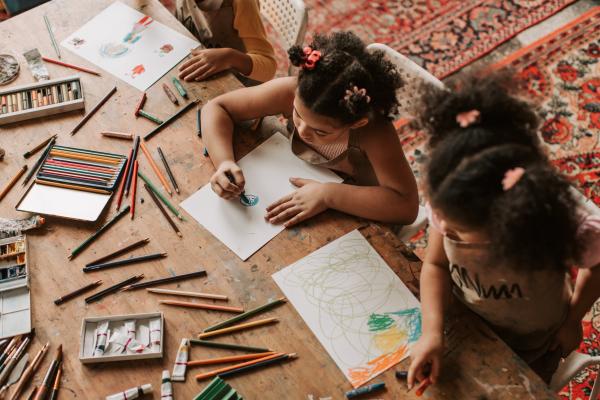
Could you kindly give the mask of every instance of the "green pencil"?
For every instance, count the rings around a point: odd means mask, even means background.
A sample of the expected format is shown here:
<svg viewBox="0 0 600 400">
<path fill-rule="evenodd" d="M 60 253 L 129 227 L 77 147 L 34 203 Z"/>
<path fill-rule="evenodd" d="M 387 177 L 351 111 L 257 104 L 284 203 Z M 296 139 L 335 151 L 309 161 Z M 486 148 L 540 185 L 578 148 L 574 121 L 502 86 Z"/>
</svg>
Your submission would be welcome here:
<svg viewBox="0 0 600 400">
<path fill-rule="evenodd" d="M 173 76 L 172 81 L 175 87 L 181 96 L 181 97 L 186 98 L 188 97 L 187 93 L 185 89 L 182 85 L 180 81 L 175 77 L 174 78 Z"/>
<path fill-rule="evenodd" d="M 172 205 L 166 197 L 161 193 L 158 190 L 152 182 L 139 171 L 138 170 L 138 175 L 150 188 L 159 198 L 172 212 L 176 217 L 183 221 L 185 221 L 185 220 L 176 207 Z"/>
<path fill-rule="evenodd" d="M 160 119 L 148 113 L 141 109 L 138 111 L 139 115 L 140 115 L 155 123 L 159 125 L 163 124 L 163 121 Z"/>
<path fill-rule="evenodd" d="M 203 332 L 209 332 L 229 326 L 234 324 L 242 320 L 246 319 L 277 306 L 286 302 L 286 298 L 279 298 L 279 299 L 269 302 L 263 305 L 250 310 L 222 322 L 204 329 Z"/>
<path fill-rule="evenodd" d="M 262 348 L 235 344 L 225 343 L 216 342 L 208 340 L 194 339 L 189 339 L 191 345 L 196 345 L 208 347 L 220 348 L 224 349 L 245 351 L 255 353 L 260 353 L 272 351 L 272 350 L 266 348 Z"/>
<path fill-rule="evenodd" d="M 117 222 L 121 218 L 129 212 L 130 206 L 128 206 L 113 216 L 113 218 L 100 228 L 87 239 L 74 249 L 68 257 L 71 261 L 73 259 L 111 226 Z"/>
</svg>

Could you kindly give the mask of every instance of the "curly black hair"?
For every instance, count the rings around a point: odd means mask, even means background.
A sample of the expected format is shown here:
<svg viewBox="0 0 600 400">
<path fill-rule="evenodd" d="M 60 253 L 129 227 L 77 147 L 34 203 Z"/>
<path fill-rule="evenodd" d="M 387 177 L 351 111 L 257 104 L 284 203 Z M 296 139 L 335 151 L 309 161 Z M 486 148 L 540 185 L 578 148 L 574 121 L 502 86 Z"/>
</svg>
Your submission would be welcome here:
<svg viewBox="0 0 600 400">
<path fill-rule="evenodd" d="M 322 54 L 313 69 L 303 68 L 299 71 L 298 82 L 299 95 L 309 108 L 316 113 L 337 119 L 346 124 L 355 122 L 364 117 L 380 115 L 391 119 L 397 111 L 398 103 L 394 92 L 404 84 L 394 64 L 385 59 L 383 51 L 368 51 L 363 41 L 351 32 L 337 32 L 327 35 L 316 34 L 309 48 L 318 51 Z M 290 61 L 295 66 L 302 66 L 306 60 L 303 47 L 295 45 L 288 50 Z M 352 92 L 355 86 L 359 89 L 366 89 L 366 95 Z M 347 90 L 351 91 L 352 95 L 347 95 Z"/>
</svg>

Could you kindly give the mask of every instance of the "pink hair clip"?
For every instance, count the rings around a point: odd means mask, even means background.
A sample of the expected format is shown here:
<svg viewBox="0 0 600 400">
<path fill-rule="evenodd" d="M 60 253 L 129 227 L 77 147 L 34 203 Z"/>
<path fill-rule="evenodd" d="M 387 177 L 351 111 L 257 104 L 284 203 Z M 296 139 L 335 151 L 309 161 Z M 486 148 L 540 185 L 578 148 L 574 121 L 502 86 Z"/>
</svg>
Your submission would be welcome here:
<svg viewBox="0 0 600 400">
<path fill-rule="evenodd" d="M 317 62 L 320 60 L 321 56 L 321 52 L 317 50 L 313 50 L 310 46 L 306 46 L 303 50 L 305 56 L 304 61 L 302 68 L 308 70 L 313 70 L 315 67 Z"/>
<path fill-rule="evenodd" d="M 367 94 L 367 92 L 365 88 L 360 88 L 360 90 L 357 86 L 353 86 L 352 90 L 346 90 L 345 93 L 344 99 L 347 103 L 354 94 L 360 98 L 366 98 L 366 103 L 370 103 L 371 98 Z"/>
<path fill-rule="evenodd" d="M 521 167 L 518 167 L 513 169 L 509 169 L 505 174 L 502 180 L 502 186 L 504 191 L 510 190 L 521 178 L 525 174 L 525 169 Z"/>
<path fill-rule="evenodd" d="M 462 128 L 466 128 L 473 124 L 474 123 L 478 122 L 481 114 L 478 110 L 474 109 L 469 111 L 459 113 L 456 117 L 456 121 L 459 125 Z"/>
</svg>

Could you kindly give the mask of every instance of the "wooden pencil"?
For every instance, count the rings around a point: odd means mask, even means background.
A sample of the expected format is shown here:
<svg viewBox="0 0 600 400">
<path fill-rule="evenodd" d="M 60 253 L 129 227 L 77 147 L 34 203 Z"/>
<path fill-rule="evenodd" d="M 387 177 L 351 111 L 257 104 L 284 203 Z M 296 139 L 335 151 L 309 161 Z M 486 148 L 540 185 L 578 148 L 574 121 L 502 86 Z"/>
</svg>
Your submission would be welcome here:
<svg viewBox="0 0 600 400">
<path fill-rule="evenodd" d="M 144 262 L 151 261 L 162 258 L 166 257 L 168 253 L 156 253 L 152 254 L 128 258 L 111 262 L 89 265 L 83 268 L 83 272 L 87 272 L 101 270 L 127 265 Z"/>
<path fill-rule="evenodd" d="M 27 396 L 27 400 L 34 400 L 36 393 L 37 395 L 38 389 L 39 389 L 37 385 L 35 386 L 34 386 L 32 391 L 28 397 Z"/>
<path fill-rule="evenodd" d="M 56 400 L 58 396 L 59 389 L 61 376 L 62 376 L 62 364 L 61 364 L 57 371 L 53 386 L 51 390 L 50 394 L 48 398 L 50 400 Z"/>
<path fill-rule="evenodd" d="M 62 361 L 62 344 L 57 349 L 55 357 L 52 361 L 42 382 L 33 400 L 45 400 L 50 389 L 53 382 L 59 366 Z"/>
<path fill-rule="evenodd" d="M 96 71 L 83 67 L 67 63 L 50 58 L 42 56 L 43 60 L 54 64 L 73 69 L 88 73 L 95 75 L 100 76 L 100 73 Z"/>
<path fill-rule="evenodd" d="M 227 301 L 228 297 L 224 295 L 195 292 L 181 291 L 166 289 L 160 289 L 148 288 L 147 291 L 151 293 L 160 294 L 165 294 L 169 295 L 190 297 L 211 299 L 216 300 L 220 300 Z"/>
<path fill-rule="evenodd" d="M 35 373 L 39 367 L 49 347 L 49 341 L 40 349 L 32 361 L 28 366 L 23 372 L 13 391 L 13 392 L 8 400 L 15 400 L 19 398 L 19 396 L 25 387 L 29 382 L 30 379 Z"/>
<path fill-rule="evenodd" d="M 38 151 L 45 147 L 52 139 L 57 137 L 56 133 L 50 137 L 34 147 L 23 154 L 23 157 L 27 159 L 28 158 L 33 155 Z"/>
<path fill-rule="evenodd" d="M 266 318 L 268 319 L 259 320 L 229 327 L 209 332 L 204 332 L 199 334 L 198 337 L 200 339 L 219 335 L 238 331 L 277 322 L 279 320 L 276 318 Z"/>
<path fill-rule="evenodd" d="M 144 275 L 143 274 L 137 275 L 131 277 L 97 293 L 93 295 L 86 298 L 84 302 L 89 303 L 97 301 L 108 295 L 115 293 L 124 287 L 131 284 L 143 279 Z"/>
<path fill-rule="evenodd" d="M 157 134 L 163 129 L 188 110 L 198 103 L 198 99 L 187 104 L 182 108 L 150 132 L 144 136 L 144 140 L 147 141 Z"/>
<path fill-rule="evenodd" d="M 145 155 L 151 167 L 161 182 L 163 186 L 169 195 L 172 195 L 172 191 L 171 191 L 165 178 L 154 161 L 151 155 L 143 142 L 141 142 L 140 147 L 142 151 Z"/>
<path fill-rule="evenodd" d="M 197 111 L 197 135 L 198 137 L 202 137 L 201 124 L 201 108 L 198 108 Z"/>
<path fill-rule="evenodd" d="M 102 136 L 115 138 L 127 140 L 133 140 L 134 136 L 133 134 L 129 133 L 120 132 L 112 131 L 102 131 L 100 132 Z"/>
<path fill-rule="evenodd" d="M 71 134 L 72 135 L 76 134 L 79 129 L 100 109 L 117 90 L 117 86 L 114 86 L 92 109 L 86 114 L 76 126 L 72 129 Z"/>
<path fill-rule="evenodd" d="M 288 354 L 283 354 L 277 357 L 261 361 L 253 364 L 238 368 L 219 374 L 219 376 L 223 379 L 230 377 L 236 374 L 247 372 L 247 371 L 264 367 L 289 359 L 296 358 L 296 353 L 290 353 Z"/>
<path fill-rule="evenodd" d="M 103 157 L 116 160 L 120 162 L 124 157 L 120 155 L 113 154 L 104 152 L 80 148 L 68 147 L 57 145 L 53 149 L 60 151 L 72 153 L 79 153 L 88 155 L 95 156 Z"/>
<path fill-rule="evenodd" d="M 201 270 L 185 274 L 177 275 L 139 283 L 130 285 L 123 288 L 124 291 L 129 290 L 134 290 L 162 284 L 170 283 L 187 279 L 198 277 L 203 277 L 207 275 L 206 270 Z"/>
<path fill-rule="evenodd" d="M 244 313 L 234 317 L 222 322 L 209 327 L 203 330 L 203 332 L 209 332 L 217 330 L 234 324 L 242 320 L 249 318 L 258 314 L 266 311 L 277 306 L 285 303 L 286 299 L 283 297 L 267 303 L 263 305 L 247 311 Z"/>
<path fill-rule="evenodd" d="M 186 362 L 188 367 L 192 367 L 210 365 L 241 361 L 253 360 L 266 357 L 276 353 L 271 351 L 272 352 L 268 352 L 256 353 L 240 355 L 224 357 L 191 361 Z"/>
<path fill-rule="evenodd" d="M 134 166 L 132 180 L 132 186 L 131 207 L 130 216 L 133 220 L 135 213 L 136 194 L 137 190 L 137 175 L 139 162 L 135 159 Z"/>
<path fill-rule="evenodd" d="M 268 356 L 263 357 L 255 360 L 245 362 L 231 366 L 222 368 L 204 373 L 196 375 L 195 379 L 200 380 L 216 376 L 226 372 L 247 366 L 282 356 L 285 353 L 275 353 Z"/>
<path fill-rule="evenodd" d="M 215 305 L 211 304 L 199 303 L 186 302 L 171 300 L 162 300 L 158 302 L 161 304 L 190 308 L 202 309 L 220 311 L 237 313 L 241 313 L 244 311 L 243 308 L 236 307 Z"/>
<path fill-rule="evenodd" d="M 138 171 L 138 175 L 150 188 L 162 202 L 166 206 L 167 206 L 176 217 L 183 221 L 184 219 L 176 207 L 171 204 L 167 199 L 154 185 L 144 174 Z"/>
<path fill-rule="evenodd" d="M 125 168 L 123 171 L 117 194 L 117 202 L 116 207 L 117 211 L 119 211 L 121 204 L 123 196 L 125 184 L 127 177 L 132 158 L 133 150 L 132 148 L 129 153 Z"/>
<path fill-rule="evenodd" d="M 127 213 L 129 212 L 129 206 L 128 206 L 116 214 L 104 225 L 74 249 L 68 257 L 71 261 L 73 259 L 82 251 L 94 241 L 120 219 Z"/>
<path fill-rule="evenodd" d="M 47 16 L 48 15 L 43 15 L 47 30 L 51 40 L 52 45 L 56 53 L 58 58 L 60 59 L 61 57 L 60 51 L 51 27 L 50 22 Z"/>
<path fill-rule="evenodd" d="M 115 251 L 111 253 L 100 257 L 86 264 L 88 266 L 98 264 L 110 259 L 128 252 L 139 247 L 146 245 L 150 240 L 149 238 L 145 238 L 128 245 Z"/>
<path fill-rule="evenodd" d="M 170 101 L 174 103 L 172 104 L 179 105 L 178 99 L 176 98 L 174 94 L 165 82 L 164 84 L 163 82 L 162 87 L 163 89 Z"/>
<path fill-rule="evenodd" d="M 78 153 L 73 153 L 54 149 L 50 151 L 50 155 L 53 156 L 66 157 L 79 160 L 90 161 L 102 163 L 113 164 L 120 164 L 121 160 L 119 159 L 107 157 L 91 155 Z"/>
<path fill-rule="evenodd" d="M 90 187 L 66 183 L 56 182 L 51 180 L 45 179 L 36 179 L 35 183 L 43 185 L 76 190 L 85 191 L 93 193 L 109 195 L 113 192 L 111 192 L 106 190 L 98 189 Z"/>
<path fill-rule="evenodd" d="M 161 205 L 159 200 L 154 193 L 145 182 L 144 186 L 148 193 L 150 197 L 172 228 L 176 233 L 179 237 L 182 237 L 182 234 L 178 227 L 175 224 L 166 211 Z"/>
<path fill-rule="evenodd" d="M 134 111 L 134 116 L 137 118 L 139 115 L 139 111 L 141 110 L 145 103 L 147 98 L 146 92 L 143 92 L 142 96 L 137 105 Z"/>
<path fill-rule="evenodd" d="M 133 152 L 131 158 L 130 167 L 128 171 L 125 186 L 125 196 L 128 196 L 130 188 L 133 170 L 134 162 L 137 158 L 138 151 L 140 142 L 140 137 L 136 136 L 133 148 Z"/>
<path fill-rule="evenodd" d="M 27 165 L 23 165 L 21 168 L 15 175 L 5 186 L 0 193 L 0 200 L 2 200 L 5 196 L 12 188 L 21 177 L 27 170 L 28 169 Z"/>
<path fill-rule="evenodd" d="M 36 172 L 46 158 L 55 142 L 56 138 L 57 137 L 53 137 L 48 143 L 44 151 L 40 156 L 24 180 L 21 186 L 25 186 L 31 178 Z"/>
<path fill-rule="evenodd" d="M 98 280 L 96 281 L 91 283 L 78 289 L 71 292 L 60 297 L 53 302 L 57 305 L 59 305 L 86 292 L 91 290 L 101 285 L 102 284 L 102 280 Z"/>
<path fill-rule="evenodd" d="M 174 177 L 169 165 L 160 147 L 157 147 L 158 154 L 162 161 L 168 176 L 177 194 L 178 193 L 179 195 L 179 188 Z"/>
<path fill-rule="evenodd" d="M 215 342 L 211 340 L 190 339 L 190 345 L 197 345 L 206 347 L 217 348 L 232 350 L 237 350 L 249 352 L 268 352 L 273 351 L 270 349 L 236 344 Z"/>
</svg>

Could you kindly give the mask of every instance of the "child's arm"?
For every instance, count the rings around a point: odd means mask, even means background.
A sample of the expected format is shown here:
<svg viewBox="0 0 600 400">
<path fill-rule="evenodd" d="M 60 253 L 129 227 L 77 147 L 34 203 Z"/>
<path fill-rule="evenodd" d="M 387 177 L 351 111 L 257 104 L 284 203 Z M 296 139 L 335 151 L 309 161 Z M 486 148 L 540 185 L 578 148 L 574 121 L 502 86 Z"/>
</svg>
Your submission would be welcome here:
<svg viewBox="0 0 600 400">
<path fill-rule="evenodd" d="M 411 349 L 411 360 L 407 381 L 409 389 L 413 386 L 415 379 L 421 381 L 425 379 L 428 366 L 431 368 L 429 374 L 432 383 L 436 382 L 439 376 L 444 347 L 444 336 L 443 332 L 444 326 L 444 313 L 446 305 L 450 301 L 451 283 L 448 267 L 448 261 L 443 248 L 443 237 L 438 230 L 430 226 L 429 243 L 426 256 L 422 268 L 420 278 L 420 290 L 423 332 L 419 340 Z"/>
</svg>

